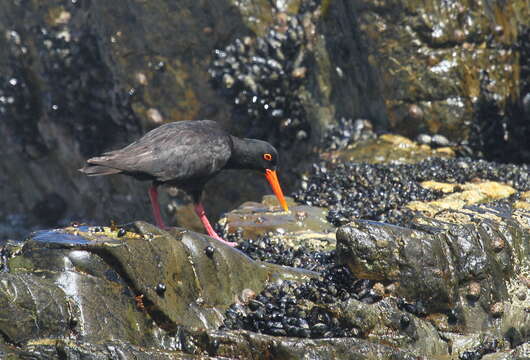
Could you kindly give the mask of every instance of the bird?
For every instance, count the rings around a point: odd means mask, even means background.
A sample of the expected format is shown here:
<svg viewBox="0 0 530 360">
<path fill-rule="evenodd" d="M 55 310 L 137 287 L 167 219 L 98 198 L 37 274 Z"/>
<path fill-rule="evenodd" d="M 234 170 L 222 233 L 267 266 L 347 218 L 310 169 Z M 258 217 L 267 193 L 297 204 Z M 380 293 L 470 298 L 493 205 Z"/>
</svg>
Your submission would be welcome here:
<svg viewBox="0 0 530 360">
<path fill-rule="evenodd" d="M 155 222 L 159 228 L 165 229 L 166 227 L 162 218 L 158 198 L 158 187 L 162 185 L 175 186 L 187 192 L 192 198 L 195 211 L 209 236 L 233 247 L 236 243 L 225 241 L 214 230 L 207 217 L 201 200 L 205 184 L 224 169 L 247 169 L 261 171 L 269 183 L 283 210 L 288 211 L 288 207 L 277 176 L 279 161 L 278 153 L 274 146 L 263 140 L 234 137 L 213 120 L 183 120 L 164 124 L 148 132 L 139 139 L 120 149 L 104 153 L 100 156 L 89 158 L 79 171 L 89 176 L 100 176 L 118 174 L 124 174 L 143 181 L 152 181 L 148 191 Z"/>
</svg>

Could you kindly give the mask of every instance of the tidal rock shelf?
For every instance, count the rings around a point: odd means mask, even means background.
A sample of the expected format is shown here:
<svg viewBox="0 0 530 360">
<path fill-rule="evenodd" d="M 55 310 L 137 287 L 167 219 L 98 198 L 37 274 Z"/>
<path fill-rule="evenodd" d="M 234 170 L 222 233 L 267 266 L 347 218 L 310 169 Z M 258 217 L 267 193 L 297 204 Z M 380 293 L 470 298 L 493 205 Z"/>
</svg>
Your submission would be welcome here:
<svg viewBox="0 0 530 360">
<path fill-rule="evenodd" d="M 293 214 L 290 218 L 278 213 L 269 198 L 261 204 L 244 204 L 221 220 L 226 236 L 239 242 L 239 248 L 254 259 L 314 270 L 321 276 L 304 282 L 282 281 L 269 284 L 263 291 L 245 303 L 234 304 L 227 311 L 223 329 L 242 329 L 269 335 L 317 339 L 364 339 L 380 344 L 390 344 L 418 356 L 438 359 L 453 353 L 454 358 L 467 359 L 480 358 L 491 353 L 509 359 L 525 358 L 529 354 L 530 290 L 528 283 L 530 250 L 529 171 L 527 166 L 505 165 L 466 158 L 434 158 L 410 164 L 381 164 L 323 161 L 306 177 L 295 197 L 304 200 L 305 205 L 290 203 Z M 336 227 L 336 242 L 331 247 L 319 241 L 326 226 L 313 226 L 327 222 L 328 227 Z M 302 211 L 307 214 L 320 214 L 320 222 L 296 217 L 302 207 L 313 208 L 315 204 L 322 206 L 323 212 Z M 337 208 L 358 212 L 368 218 L 363 220 L 351 215 L 337 223 Z M 373 221 L 392 218 L 395 224 Z"/>
<path fill-rule="evenodd" d="M 294 193 L 294 198 L 300 202 L 329 209 L 327 219 L 335 225 L 341 225 L 358 218 L 387 222 L 408 227 L 413 212 L 405 206 L 412 201 L 429 201 L 440 199 L 447 193 L 440 189 L 424 186 L 426 181 L 434 181 L 458 185 L 452 192 L 462 192 L 462 184 L 473 182 L 494 181 L 504 183 L 520 192 L 530 191 L 530 168 L 526 165 L 499 164 L 482 160 L 475 160 L 468 158 L 456 158 L 450 159 L 432 158 L 413 164 L 375 164 L 351 162 L 338 162 L 324 161 L 315 165 L 310 173 L 302 183 L 302 189 Z M 482 202 L 495 200 L 494 194 Z"/>
<path fill-rule="evenodd" d="M 367 220 L 355 220 L 337 228 L 325 222 L 326 210 L 290 202 L 292 211 L 286 214 L 268 197 L 261 203 L 248 203 L 228 214 L 222 227 L 227 238 L 238 240 L 238 248 L 230 248 L 205 236 L 177 228 L 165 231 L 143 222 L 111 227 L 77 226 L 35 233 L 24 242 L 9 242 L 2 247 L 0 300 L 9 307 L 0 316 L 1 355 L 100 359 L 105 357 L 134 356 L 141 359 L 220 358 L 298 358 L 309 352 L 316 358 L 356 359 L 443 359 L 449 356 L 462 359 L 486 358 L 490 353 L 505 359 L 524 359 L 528 352 L 530 308 L 530 215 L 524 204 L 530 203 L 528 193 L 521 193 L 517 200 L 513 197 L 492 203 L 471 205 L 458 209 L 446 208 L 433 215 L 416 213 L 405 227 Z M 336 231 L 335 243 L 326 239 Z"/>
<path fill-rule="evenodd" d="M 268 335 L 318 339 L 358 338 L 381 344 L 389 344 L 419 356 L 435 358 L 454 353 L 464 360 L 494 352 L 508 359 L 516 359 L 528 353 L 527 343 L 530 337 L 530 289 L 528 285 L 530 245 L 530 215 L 526 209 L 518 208 L 509 210 L 494 203 L 487 205 L 476 205 L 457 210 L 445 209 L 432 217 L 417 215 L 410 219 L 413 229 L 367 220 L 357 220 L 338 228 L 336 251 L 316 251 L 301 247 L 293 248 L 281 242 L 277 234 L 271 233 L 242 241 L 238 246 L 254 258 L 290 265 L 296 261 L 293 254 L 302 259 L 297 265 L 319 271 L 320 276 L 301 283 L 296 281 L 280 281 L 269 284 L 263 291 L 244 303 L 233 304 L 226 312 L 223 329 L 243 329 Z"/>
<path fill-rule="evenodd" d="M 231 304 L 253 293 L 260 292 L 268 281 L 303 279 L 317 276 L 313 272 L 282 267 L 252 260 L 240 252 L 202 235 L 173 228 L 168 233 L 142 221 L 127 226 L 115 228 L 79 226 L 56 230 L 36 232 L 23 243 L 8 242 L 3 247 L 0 300 L 8 306 L 1 311 L 0 332 L 3 336 L 0 351 L 17 354 L 21 347 L 31 346 L 46 354 L 46 346 L 73 342 L 79 345 L 79 354 L 96 344 L 109 343 L 115 340 L 137 347 L 151 348 L 155 351 L 180 351 L 185 348 L 184 341 L 176 335 L 185 330 L 217 329 L 225 317 L 221 314 Z M 119 349 L 128 354 L 128 345 Z M 72 355 L 78 350 L 71 349 Z"/>
</svg>

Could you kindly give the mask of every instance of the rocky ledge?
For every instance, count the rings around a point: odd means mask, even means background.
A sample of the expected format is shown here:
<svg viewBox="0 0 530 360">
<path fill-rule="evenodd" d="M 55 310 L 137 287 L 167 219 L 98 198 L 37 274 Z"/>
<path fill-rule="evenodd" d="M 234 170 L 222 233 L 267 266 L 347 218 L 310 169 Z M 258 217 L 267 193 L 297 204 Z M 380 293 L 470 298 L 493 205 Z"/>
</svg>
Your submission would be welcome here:
<svg viewBox="0 0 530 360">
<path fill-rule="evenodd" d="M 259 203 L 245 203 L 221 219 L 217 226 L 226 239 L 239 242 L 236 248 L 227 247 L 203 235 L 175 227 L 165 231 L 144 222 L 108 227 L 77 225 L 60 229 L 36 232 L 23 242 L 9 241 L 1 246 L 0 301 L 5 305 L 0 312 L 0 352 L 3 356 L 43 358 L 89 359 L 135 357 L 140 359 L 215 358 L 291 359 L 306 356 L 322 359 L 526 359 L 530 353 L 530 192 L 527 167 L 497 164 L 463 158 L 431 158 L 389 163 L 354 163 L 336 154 L 316 165 L 305 177 L 295 200 L 289 199 L 290 213 L 282 212 L 272 196 Z"/>
</svg>

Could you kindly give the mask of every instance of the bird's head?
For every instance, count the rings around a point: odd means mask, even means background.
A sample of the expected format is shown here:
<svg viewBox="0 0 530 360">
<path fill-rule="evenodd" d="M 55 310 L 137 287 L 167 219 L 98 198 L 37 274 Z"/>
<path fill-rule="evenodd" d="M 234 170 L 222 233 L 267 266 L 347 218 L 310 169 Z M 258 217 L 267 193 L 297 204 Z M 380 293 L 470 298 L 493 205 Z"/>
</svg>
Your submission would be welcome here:
<svg viewBox="0 0 530 360">
<path fill-rule="evenodd" d="M 256 162 L 258 169 L 266 172 L 267 170 L 276 171 L 278 167 L 279 163 L 279 158 L 277 150 L 270 144 L 263 141 L 259 141 L 258 146 L 256 146 L 256 154 L 254 155 L 256 158 Z"/>
<path fill-rule="evenodd" d="M 288 211 L 288 207 L 278 180 L 276 171 L 279 164 L 279 158 L 277 150 L 269 143 L 261 140 L 253 139 L 239 139 L 235 138 L 234 147 L 229 167 L 234 168 L 257 170 L 263 172 L 273 191 L 285 211 Z"/>
</svg>

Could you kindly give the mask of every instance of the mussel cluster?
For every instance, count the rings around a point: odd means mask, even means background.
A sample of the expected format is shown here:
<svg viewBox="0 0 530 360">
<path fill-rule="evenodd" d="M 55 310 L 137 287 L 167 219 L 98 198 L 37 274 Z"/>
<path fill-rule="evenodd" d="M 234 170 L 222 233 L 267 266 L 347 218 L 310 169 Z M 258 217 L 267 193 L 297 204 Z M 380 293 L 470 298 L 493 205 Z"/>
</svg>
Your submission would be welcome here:
<svg viewBox="0 0 530 360">
<path fill-rule="evenodd" d="M 362 336 L 361 332 L 338 312 L 331 309 L 351 298 L 367 304 L 378 303 L 391 288 L 379 282 L 354 277 L 347 268 L 337 263 L 335 251 L 316 251 L 301 247 L 294 249 L 275 239 L 272 234 L 266 234 L 254 240 L 244 239 L 237 233 L 223 235 L 239 243 L 238 248 L 254 259 L 289 266 L 315 271 L 321 276 L 302 283 L 284 280 L 271 283 L 261 292 L 231 306 L 226 312 L 223 328 L 242 329 L 278 336 L 286 336 L 310 338 L 351 337 Z M 426 180 L 455 183 L 463 183 L 484 180 L 502 181 L 521 191 L 530 191 L 530 170 L 529 166 L 506 165 L 466 158 L 445 159 L 433 158 L 414 164 L 371 164 L 322 162 L 314 165 L 313 171 L 302 185 L 302 189 L 294 195 L 298 201 L 329 208 L 329 220 L 338 225 L 358 218 L 380 220 L 406 226 L 414 214 L 410 211 L 402 210 L 405 203 L 415 200 L 434 200 L 444 195 L 440 192 L 425 189 L 419 183 Z M 404 312 L 399 319 L 399 326 L 404 329 L 411 325 L 413 316 L 424 317 L 428 313 L 422 301 L 410 302 L 396 297 L 396 306 Z M 448 321 L 457 321 L 458 314 L 449 312 Z M 499 200 L 495 206 L 503 207 L 505 200 Z"/>
<path fill-rule="evenodd" d="M 301 189 L 293 195 L 297 201 L 310 205 L 325 207 L 329 209 L 328 220 L 338 226 L 357 218 L 387 222 L 406 227 L 412 215 L 410 211 L 403 209 L 403 205 L 411 201 L 431 201 L 444 196 L 441 192 L 430 190 L 421 186 L 420 182 L 430 180 L 462 184 L 477 179 L 505 182 L 519 191 L 525 191 L 529 189 L 530 168 L 526 165 L 499 164 L 482 160 L 473 160 L 469 158 L 448 159 L 434 158 L 415 164 L 390 164 L 340 163 L 322 162 L 314 165 L 310 175 L 302 182 Z"/>
<path fill-rule="evenodd" d="M 377 135 L 374 131 L 374 127 L 370 121 L 365 119 L 358 119 L 354 120 L 345 118 L 344 117 L 339 119 L 336 123 L 328 127 L 327 131 L 325 132 L 322 144 L 322 148 L 328 150 L 336 150 L 345 148 L 350 145 L 362 140 L 375 139 Z"/>
<path fill-rule="evenodd" d="M 334 251 L 311 251 L 304 247 L 300 247 L 295 249 L 289 246 L 285 246 L 281 241 L 272 240 L 270 236 L 262 236 L 255 240 L 245 240 L 231 236 L 227 236 L 232 241 L 236 241 L 239 243 L 238 248 L 253 259 L 281 265 L 305 269 L 313 271 L 320 272 L 324 270 L 332 264 L 334 259 Z"/>
<path fill-rule="evenodd" d="M 297 254 L 302 256 L 304 268 L 320 271 L 320 277 L 302 284 L 297 282 L 285 280 L 278 281 L 268 285 L 264 291 L 244 303 L 233 304 L 226 312 L 224 327 L 232 329 L 243 329 L 272 335 L 310 338 L 344 337 L 358 336 L 358 329 L 343 323 L 338 316 L 325 307 L 312 305 L 314 304 L 333 304 L 353 298 L 369 304 L 375 303 L 381 299 L 381 294 L 373 289 L 374 282 L 370 280 L 360 280 L 353 277 L 347 268 L 335 264 L 334 257 L 334 252 L 311 252 L 306 249 L 299 249 Z M 238 246 L 255 259 L 264 260 L 278 260 L 282 258 L 282 254 L 286 254 L 288 259 L 292 258 L 287 249 L 265 237 L 253 242 L 245 241 Z M 292 261 L 279 261 L 280 264 L 293 265 Z"/>
<path fill-rule="evenodd" d="M 236 39 L 223 49 L 215 50 L 214 60 L 209 71 L 212 81 L 235 106 L 235 117 L 250 122 L 245 127 L 249 132 L 247 136 L 267 139 L 279 146 L 289 147 L 294 141 L 308 139 L 311 131 L 299 90 L 308 74 L 308 55 L 306 33 L 303 25 L 304 17 L 307 13 L 301 12 L 297 15 L 277 14 L 275 25 L 270 28 L 264 36 L 254 38 L 249 36 Z M 312 7 L 307 7 L 308 12 Z"/>
</svg>

